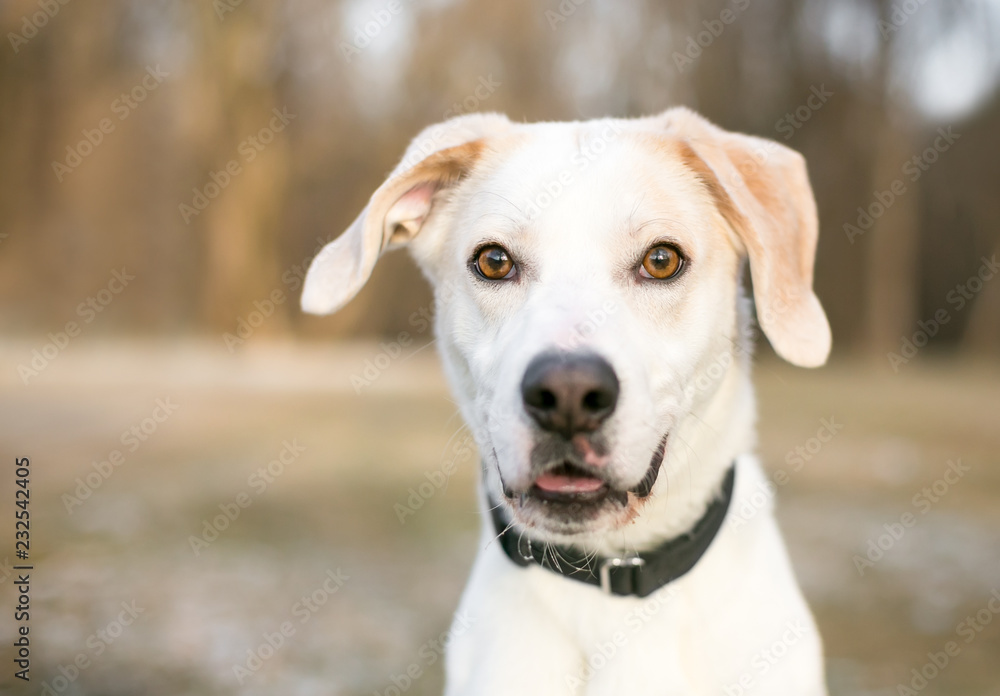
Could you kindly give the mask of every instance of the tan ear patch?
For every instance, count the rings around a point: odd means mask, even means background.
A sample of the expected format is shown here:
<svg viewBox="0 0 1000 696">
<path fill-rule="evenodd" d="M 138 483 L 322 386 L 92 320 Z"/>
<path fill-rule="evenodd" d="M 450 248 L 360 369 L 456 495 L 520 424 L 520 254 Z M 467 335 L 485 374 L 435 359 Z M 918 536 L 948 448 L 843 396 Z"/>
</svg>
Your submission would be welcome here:
<svg viewBox="0 0 1000 696">
<path fill-rule="evenodd" d="M 382 251 L 394 248 L 409 241 L 419 230 L 430 211 L 434 195 L 440 190 L 455 185 L 469 173 L 482 154 L 485 144 L 482 140 L 477 140 L 434 153 L 404 174 L 388 188 L 384 186 L 373 196 L 369 208 L 374 210 L 385 207 Z"/>
<path fill-rule="evenodd" d="M 651 119 L 649 123 L 659 123 L 676 148 L 675 154 L 707 190 L 721 214 L 745 247 L 750 262 L 758 319 L 776 352 L 788 361 L 801 366 L 812 367 L 823 364 L 829 353 L 831 341 L 829 326 L 824 312 L 812 289 L 814 259 L 818 235 L 818 216 L 804 161 L 799 154 L 777 143 L 724 131 L 686 109 L 676 109 Z"/>
<path fill-rule="evenodd" d="M 324 247 L 311 264 L 304 283 L 301 305 L 304 311 L 317 314 L 326 314 L 336 311 L 354 297 L 368 279 L 380 255 L 386 250 L 405 244 L 418 234 L 427 222 L 439 192 L 455 184 L 470 173 L 486 148 L 485 138 L 508 130 L 510 123 L 506 118 L 495 114 L 470 114 L 427 128 L 413 140 L 400 165 L 374 193 L 366 207 L 347 230 L 333 242 Z"/>
</svg>

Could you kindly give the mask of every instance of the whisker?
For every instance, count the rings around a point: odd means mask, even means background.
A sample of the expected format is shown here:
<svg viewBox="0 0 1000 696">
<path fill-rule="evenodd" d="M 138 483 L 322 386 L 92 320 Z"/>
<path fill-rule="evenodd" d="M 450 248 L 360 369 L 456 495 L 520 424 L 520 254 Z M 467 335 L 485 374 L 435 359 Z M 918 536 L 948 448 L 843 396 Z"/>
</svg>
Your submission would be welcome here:
<svg viewBox="0 0 1000 696">
<path fill-rule="evenodd" d="M 514 526 L 514 521 L 512 520 L 508 525 L 491 539 L 484 548 L 484 550 L 489 548 L 493 543 L 497 542 L 500 538 L 502 536 Z"/>
</svg>

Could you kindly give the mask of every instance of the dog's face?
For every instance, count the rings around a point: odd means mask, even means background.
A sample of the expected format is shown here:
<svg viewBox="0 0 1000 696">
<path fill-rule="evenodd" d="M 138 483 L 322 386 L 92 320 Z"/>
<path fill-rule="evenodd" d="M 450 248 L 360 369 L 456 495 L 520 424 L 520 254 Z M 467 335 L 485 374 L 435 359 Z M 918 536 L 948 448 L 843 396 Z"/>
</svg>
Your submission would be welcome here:
<svg viewBox="0 0 1000 696">
<path fill-rule="evenodd" d="M 633 521 L 653 494 L 666 451 L 685 444 L 670 437 L 680 422 L 706 400 L 728 371 L 717 369 L 741 342 L 738 305 L 742 259 L 749 254 L 761 324 L 780 354 L 801 365 L 821 364 L 829 348 L 829 328 L 810 286 L 816 235 L 815 211 L 801 159 L 781 146 L 722 132 L 686 110 L 676 110 L 652 119 L 516 126 L 497 116 L 460 117 L 418 137 L 404 160 L 351 229 L 318 256 L 307 279 L 302 305 L 309 311 L 328 312 L 343 304 L 361 287 L 382 249 L 406 241 L 435 288 L 437 336 L 445 365 L 482 455 L 486 487 L 493 503 L 506 505 L 515 521 L 554 541 L 613 531 Z"/>
<path fill-rule="evenodd" d="M 479 441 L 489 489 L 496 503 L 508 503 L 519 522 L 560 536 L 623 525 L 634 516 L 655 482 L 672 427 L 691 407 L 689 386 L 701 359 L 731 349 L 736 337 L 736 300 L 740 254 L 708 191 L 690 175 L 674 146 L 601 124 L 570 129 L 544 125 L 506 148 L 455 194 L 440 240 L 414 240 L 414 248 L 439 286 L 437 332 L 450 371 L 458 380 L 467 418 Z"/>
</svg>

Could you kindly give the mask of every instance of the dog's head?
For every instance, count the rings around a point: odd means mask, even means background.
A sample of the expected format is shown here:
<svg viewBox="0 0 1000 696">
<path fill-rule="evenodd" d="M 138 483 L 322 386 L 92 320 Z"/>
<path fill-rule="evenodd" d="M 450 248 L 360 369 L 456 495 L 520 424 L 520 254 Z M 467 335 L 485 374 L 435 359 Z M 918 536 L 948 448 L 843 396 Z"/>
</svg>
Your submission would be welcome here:
<svg viewBox="0 0 1000 696">
<path fill-rule="evenodd" d="M 693 417 L 710 421 L 715 396 L 742 366 L 741 273 L 743 259 L 749 257 L 758 321 L 778 354 L 799 366 L 816 366 L 825 362 L 830 346 L 829 326 L 811 286 L 818 220 L 803 158 L 777 143 L 721 130 L 686 109 L 673 109 L 653 118 L 566 123 L 514 124 L 496 114 L 464 116 L 424 130 L 348 231 L 321 251 L 309 270 L 301 303 L 305 311 L 329 314 L 348 302 L 366 281 L 381 253 L 406 243 L 435 288 L 437 338 L 447 372 L 479 445 L 489 497 L 509 508 L 515 520 L 556 541 L 615 531 L 635 518 L 664 482 L 659 473 L 666 452 L 688 448 L 680 427 Z"/>
</svg>

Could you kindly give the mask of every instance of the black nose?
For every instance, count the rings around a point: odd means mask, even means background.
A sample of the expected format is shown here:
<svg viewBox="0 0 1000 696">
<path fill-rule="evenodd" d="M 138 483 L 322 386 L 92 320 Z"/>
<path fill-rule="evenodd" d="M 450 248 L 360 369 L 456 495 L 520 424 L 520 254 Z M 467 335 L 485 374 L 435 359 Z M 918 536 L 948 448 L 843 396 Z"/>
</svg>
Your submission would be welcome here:
<svg viewBox="0 0 1000 696">
<path fill-rule="evenodd" d="M 559 433 L 568 439 L 578 432 L 593 432 L 614 411 L 619 393 L 619 382 L 611 364 L 595 354 L 568 354 L 548 353 L 536 357 L 527 367 L 521 387 L 525 410 L 543 429 Z"/>
</svg>

